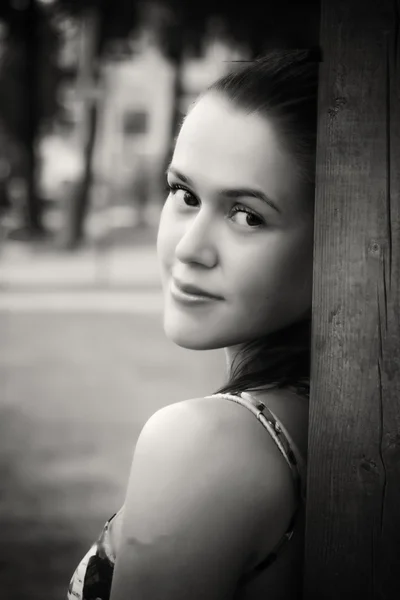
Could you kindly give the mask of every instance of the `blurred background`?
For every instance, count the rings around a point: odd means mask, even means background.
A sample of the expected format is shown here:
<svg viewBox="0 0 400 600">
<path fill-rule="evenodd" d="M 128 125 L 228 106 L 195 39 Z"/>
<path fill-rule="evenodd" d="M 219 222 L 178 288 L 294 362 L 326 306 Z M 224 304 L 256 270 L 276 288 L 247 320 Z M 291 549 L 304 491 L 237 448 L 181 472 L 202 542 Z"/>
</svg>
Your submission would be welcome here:
<svg viewBox="0 0 400 600">
<path fill-rule="evenodd" d="M 122 505 L 134 445 L 145 420 L 162 405 L 213 392 L 224 380 L 223 351 L 196 352 L 180 349 L 164 338 L 162 327 L 162 303 L 155 250 L 158 219 L 166 195 L 164 175 L 180 120 L 199 92 L 238 61 L 254 59 L 274 47 L 308 47 L 318 45 L 319 2 L 203 0 L 0 0 L 0 390 L 0 597 L 4 600 L 53 600 L 64 597 L 74 568 L 98 534 L 105 520 Z"/>
</svg>

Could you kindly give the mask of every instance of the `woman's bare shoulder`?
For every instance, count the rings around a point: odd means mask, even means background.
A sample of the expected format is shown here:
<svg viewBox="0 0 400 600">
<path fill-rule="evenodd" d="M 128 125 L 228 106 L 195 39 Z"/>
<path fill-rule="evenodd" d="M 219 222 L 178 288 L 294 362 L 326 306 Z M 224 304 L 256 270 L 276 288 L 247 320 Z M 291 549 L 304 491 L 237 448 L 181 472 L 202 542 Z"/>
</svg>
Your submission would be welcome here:
<svg viewBox="0 0 400 600">
<path fill-rule="evenodd" d="M 206 463 L 211 460 L 215 468 L 220 468 L 221 472 L 232 473 L 243 482 L 252 480 L 260 493 L 270 494 L 272 490 L 284 494 L 292 487 L 292 476 L 275 442 L 251 411 L 238 403 L 220 397 L 208 396 L 188 399 L 167 405 L 152 415 L 145 425 L 139 437 L 138 448 L 144 437 L 148 442 L 166 450 L 166 443 L 181 446 L 190 441 L 190 449 L 179 457 L 182 462 L 191 458 Z M 270 394 L 270 398 L 280 401 L 282 396 Z M 284 407 L 282 415 L 288 409 Z"/>
<path fill-rule="evenodd" d="M 219 396 L 206 396 L 187 399 L 165 406 L 152 415 L 145 424 L 140 434 L 138 444 L 143 437 L 151 436 L 153 442 L 157 444 L 158 435 L 164 434 L 178 440 L 186 439 L 188 431 L 193 437 L 193 443 L 196 439 L 199 445 L 198 451 L 202 454 L 205 445 L 213 444 L 221 447 L 222 457 L 225 462 L 225 466 L 238 460 L 239 453 L 246 461 L 248 470 L 261 468 L 264 473 L 269 461 L 276 463 L 275 459 L 280 457 L 280 453 L 271 437 L 261 425 L 255 416 L 249 409 L 237 402 Z M 291 411 L 291 405 L 283 403 L 282 396 L 269 392 L 269 403 L 275 408 L 279 403 L 278 416 L 286 417 Z M 293 417 L 287 419 L 283 418 L 283 423 L 288 420 L 291 426 L 295 421 L 297 417 Z"/>
<path fill-rule="evenodd" d="M 131 480 L 125 503 L 125 512 L 136 513 L 136 518 L 131 516 L 132 527 L 137 528 L 139 522 L 145 522 L 147 509 L 154 515 L 155 507 L 151 506 L 161 494 L 163 499 L 162 510 L 171 513 L 196 515 L 196 522 L 192 523 L 194 537 L 199 536 L 203 527 L 209 528 L 211 522 L 221 528 L 220 537 L 234 551 L 247 553 L 244 540 L 248 539 L 247 554 L 243 559 L 247 565 L 261 545 L 265 548 L 265 536 L 267 531 L 273 547 L 285 529 L 295 504 L 291 474 L 275 443 L 249 410 L 235 403 L 212 397 L 197 397 L 167 405 L 153 414 L 144 426 L 138 440 L 132 464 Z M 121 534 L 121 519 L 115 523 L 113 545 L 118 552 Z M 179 519 L 174 526 L 178 535 Z M 235 543 L 239 538 L 243 541 L 238 547 Z M 171 507 L 166 490 L 171 494 Z M 162 520 L 160 508 L 157 504 L 157 511 Z M 186 529 L 185 536 L 191 535 Z M 164 521 L 160 526 L 167 527 Z"/>
</svg>

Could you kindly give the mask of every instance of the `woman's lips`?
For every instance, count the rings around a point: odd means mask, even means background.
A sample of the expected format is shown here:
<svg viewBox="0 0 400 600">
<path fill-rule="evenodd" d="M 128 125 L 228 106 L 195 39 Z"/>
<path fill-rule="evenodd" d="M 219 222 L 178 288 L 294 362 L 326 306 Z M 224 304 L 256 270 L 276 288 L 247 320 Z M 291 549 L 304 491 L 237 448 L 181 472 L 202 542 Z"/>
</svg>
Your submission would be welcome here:
<svg viewBox="0 0 400 600">
<path fill-rule="evenodd" d="M 170 288 L 172 296 L 177 300 L 182 302 L 193 303 L 201 303 L 219 300 L 223 300 L 223 298 L 219 296 L 214 295 L 200 288 L 191 284 L 187 284 L 179 281 L 175 279 L 171 279 L 171 283 Z"/>
</svg>

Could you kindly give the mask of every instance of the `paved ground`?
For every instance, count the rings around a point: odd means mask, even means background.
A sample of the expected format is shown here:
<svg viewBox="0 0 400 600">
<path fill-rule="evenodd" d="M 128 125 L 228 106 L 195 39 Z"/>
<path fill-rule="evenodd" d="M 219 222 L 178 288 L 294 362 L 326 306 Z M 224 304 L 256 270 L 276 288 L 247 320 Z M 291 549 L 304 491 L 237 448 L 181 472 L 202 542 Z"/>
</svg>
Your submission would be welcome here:
<svg viewBox="0 0 400 600">
<path fill-rule="evenodd" d="M 161 285 L 155 245 L 155 235 L 153 231 L 151 240 L 153 243 L 112 247 L 104 251 L 88 248 L 72 253 L 46 248 L 32 248 L 20 243 L 7 243 L 0 252 L 0 311 L 15 312 L 58 312 L 67 310 L 73 312 L 85 311 L 95 313 L 160 314 L 162 307 Z"/>
<path fill-rule="evenodd" d="M 0 599 L 5 600 L 48 600 L 63 599 L 73 569 L 106 520 L 122 503 L 132 451 L 138 434 L 145 420 L 159 407 L 182 399 L 212 392 L 222 382 L 224 366 L 221 352 L 192 352 L 178 348 L 167 340 L 162 332 L 160 294 L 154 250 L 145 249 L 125 250 L 118 267 L 125 273 L 124 285 L 88 286 L 84 276 L 94 267 L 88 258 L 23 256 L 14 249 L 14 257 L 0 262 L 0 275 L 3 287 L 0 297 L 0 373 L 1 381 L 0 416 Z M 68 272 L 71 278 L 67 287 L 64 280 Z M 121 310 L 122 297 L 128 310 Z"/>
<path fill-rule="evenodd" d="M 69 253 L 64 251 L 44 251 L 39 248 L 34 250 L 20 243 L 7 243 L 0 251 L 0 286 L 3 291 L 13 290 L 74 289 L 111 288 L 127 288 L 138 285 L 153 288 L 159 288 L 159 271 L 156 254 L 156 249 L 154 244 L 136 246 L 112 247 L 103 251 L 95 248 L 85 248 L 79 251 Z"/>
</svg>

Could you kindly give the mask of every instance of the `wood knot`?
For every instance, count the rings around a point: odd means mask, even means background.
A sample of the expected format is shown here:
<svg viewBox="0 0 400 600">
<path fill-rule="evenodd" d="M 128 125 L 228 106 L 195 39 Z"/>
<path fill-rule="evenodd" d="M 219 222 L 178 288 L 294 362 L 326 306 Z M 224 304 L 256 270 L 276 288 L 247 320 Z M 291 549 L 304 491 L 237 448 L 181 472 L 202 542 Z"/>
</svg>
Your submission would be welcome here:
<svg viewBox="0 0 400 600">
<path fill-rule="evenodd" d="M 376 489 L 377 483 L 380 477 L 380 472 L 378 466 L 375 461 L 367 457 L 363 456 L 358 465 L 358 478 L 363 487 L 365 492 L 369 495 L 373 494 Z"/>
<path fill-rule="evenodd" d="M 382 252 L 382 248 L 381 244 L 377 241 L 375 240 L 371 240 L 368 245 L 367 251 L 370 256 L 374 257 L 378 257 L 380 256 Z"/>
<path fill-rule="evenodd" d="M 385 456 L 393 465 L 398 463 L 400 459 L 400 434 L 396 433 L 397 434 L 390 435 L 386 445 L 383 450 Z"/>
<path fill-rule="evenodd" d="M 333 106 L 332 106 L 328 109 L 328 113 L 330 117 L 335 117 L 340 110 L 342 110 L 347 103 L 347 101 L 345 97 L 336 97 L 334 100 Z"/>
<path fill-rule="evenodd" d="M 377 464 L 371 459 L 369 459 L 365 457 L 364 456 L 360 462 L 360 469 L 363 469 L 368 472 L 373 472 L 378 470 Z"/>
<path fill-rule="evenodd" d="M 336 319 L 337 315 L 339 314 L 341 310 L 341 306 L 339 305 L 338 305 L 329 311 L 328 320 L 329 323 L 333 323 L 331 322 Z"/>
</svg>

